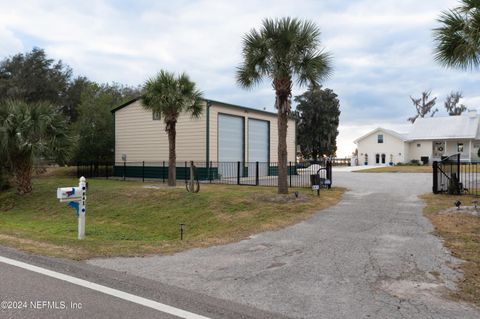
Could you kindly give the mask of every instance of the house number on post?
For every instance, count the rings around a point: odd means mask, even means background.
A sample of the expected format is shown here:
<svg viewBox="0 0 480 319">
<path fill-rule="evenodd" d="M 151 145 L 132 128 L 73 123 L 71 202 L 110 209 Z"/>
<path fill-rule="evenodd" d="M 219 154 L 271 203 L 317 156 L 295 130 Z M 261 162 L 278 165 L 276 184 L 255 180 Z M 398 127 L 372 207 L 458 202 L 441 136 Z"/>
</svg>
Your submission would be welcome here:
<svg viewBox="0 0 480 319">
<path fill-rule="evenodd" d="M 85 234 L 85 225 L 86 203 L 86 189 L 87 189 L 85 176 L 84 178 L 83 176 L 79 179 L 79 183 L 78 187 L 69 187 L 57 188 L 57 198 L 61 202 L 68 202 L 68 206 L 75 208 L 78 221 L 78 239 L 80 240 L 84 238 Z"/>
</svg>

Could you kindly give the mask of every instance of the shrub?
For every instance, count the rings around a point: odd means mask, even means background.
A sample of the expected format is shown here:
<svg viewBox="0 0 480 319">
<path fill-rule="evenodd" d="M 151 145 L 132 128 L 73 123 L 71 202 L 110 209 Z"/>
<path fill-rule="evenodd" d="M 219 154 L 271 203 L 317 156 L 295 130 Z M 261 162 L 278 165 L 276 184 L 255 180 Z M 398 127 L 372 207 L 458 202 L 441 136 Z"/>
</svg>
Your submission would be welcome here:
<svg viewBox="0 0 480 319">
<path fill-rule="evenodd" d="M 5 168 L 1 167 L 0 168 L 0 191 L 10 188 L 10 176 L 7 172 Z"/>
</svg>

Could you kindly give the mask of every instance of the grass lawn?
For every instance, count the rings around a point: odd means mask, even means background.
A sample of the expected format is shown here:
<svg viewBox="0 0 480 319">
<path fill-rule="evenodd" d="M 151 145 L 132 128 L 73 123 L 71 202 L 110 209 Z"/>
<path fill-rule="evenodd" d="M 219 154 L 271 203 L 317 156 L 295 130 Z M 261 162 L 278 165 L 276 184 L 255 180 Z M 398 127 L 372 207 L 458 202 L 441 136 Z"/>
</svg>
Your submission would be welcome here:
<svg viewBox="0 0 480 319">
<path fill-rule="evenodd" d="M 480 217 L 473 216 L 468 214 L 439 214 L 440 211 L 453 207 L 453 203 L 458 199 L 465 205 L 470 206 L 474 196 L 457 196 L 426 194 L 421 197 L 426 201 L 427 205 L 424 210 L 425 215 L 430 219 L 435 228 L 435 233 L 444 239 L 444 245 L 451 251 L 454 256 L 466 261 L 460 267 L 464 274 L 463 280 L 458 283 L 459 290 L 452 295 L 455 298 L 475 303 L 476 305 L 480 306 Z"/>
<path fill-rule="evenodd" d="M 256 187 L 225 185 L 201 185 L 201 193 L 194 194 L 186 192 L 183 182 L 179 182 L 178 188 L 168 188 L 161 184 L 144 183 L 135 181 L 123 181 L 90 179 L 87 195 L 86 238 L 82 241 L 77 240 L 77 220 L 73 209 L 56 199 L 56 188 L 78 185 L 77 178 L 62 177 L 51 175 L 34 179 L 34 193 L 23 197 L 16 195 L 13 189 L 0 194 L 0 244 L 13 246 L 23 250 L 47 255 L 58 256 L 74 259 L 86 259 L 99 256 L 140 255 L 155 253 L 171 253 L 192 248 L 226 243 L 241 240 L 252 234 L 275 229 L 294 224 L 311 216 L 319 210 L 334 205 L 340 200 L 344 190 L 339 188 L 322 191 L 320 197 L 314 196 L 310 189 L 296 189 L 301 193 L 298 200 L 291 194 L 288 201 L 282 202 L 276 194 L 276 187 Z M 186 224 L 185 239 L 180 242 L 179 227 L 180 222 Z M 144 188 L 155 184 L 158 188 Z"/>
<path fill-rule="evenodd" d="M 410 166 L 407 165 L 403 166 L 392 166 L 378 167 L 354 171 L 354 172 L 359 173 L 432 173 L 432 167 L 430 166 Z"/>
</svg>

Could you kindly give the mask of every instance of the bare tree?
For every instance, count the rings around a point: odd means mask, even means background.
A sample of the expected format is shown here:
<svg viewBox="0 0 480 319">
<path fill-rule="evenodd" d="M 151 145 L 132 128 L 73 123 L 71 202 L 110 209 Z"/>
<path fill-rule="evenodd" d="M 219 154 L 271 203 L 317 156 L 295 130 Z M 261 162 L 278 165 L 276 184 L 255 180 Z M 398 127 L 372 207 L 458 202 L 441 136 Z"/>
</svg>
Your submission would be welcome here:
<svg viewBox="0 0 480 319">
<path fill-rule="evenodd" d="M 432 118 L 437 111 L 438 113 L 438 109 L 436 109 L 432 110 L 436 102 L 437 96 L 430 100 L 430 97 L 431 91 L 426 91 L 422 92 L 422 97 L 421 97 L 417 99 L 410 96 L 410 98 L 416 109 L 417 113 L 416 115 L 407 119 L 409 122 L 414 123 L 418 117 L 423 118 L 430 113 L 432 113 L 430 115 Z"/>
<path fill-rule="evenodd" d="M 444 104 L 446 109 L 450 116 L 454 116 L 461 115 L 464 111 L 468 110 L 466 106 L 462 104 L 458 105 L 458 104 L 463 96 L 462 93 L 457 91 L 458 92 L 451 92 L 449 96 L 446 99 Z"/>
</svg>

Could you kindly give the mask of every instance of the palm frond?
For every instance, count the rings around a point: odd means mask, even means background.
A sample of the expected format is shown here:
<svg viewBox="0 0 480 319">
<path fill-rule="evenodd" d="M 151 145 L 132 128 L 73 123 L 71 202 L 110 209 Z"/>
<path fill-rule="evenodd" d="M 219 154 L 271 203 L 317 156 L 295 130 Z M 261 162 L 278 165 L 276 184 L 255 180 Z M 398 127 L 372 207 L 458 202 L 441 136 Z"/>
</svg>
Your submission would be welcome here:
<svg viewBox="0 0 480 319">
<path fill-rule="evenodd" d="M 467 69 L 472 69 L 480 67 L 480 1 L 467 0 L 463 0 L 462 5 L 454 9 L 443 12 L 437 21 L 442 25 L 433 30 L 433 35 L 436 46 L 434 52 L 434 57 L 436 61 L 445 66 L 454 68 Z"/>
<path fill-rule="evenodd" d="M 295 76 L 299 85 L 312 84 L 316 85 L 331 73 L 331 56 L 320 49 L 320 30 L 312 21 L 303 21 L 296 18 L 285 17 L 280 19 L 273 19 L 267 18 L 263 20 L 262 26 L 258 31 L 254 29 L 244 36 L 242 53 L 244 62 L 237 68 L 236 76 L 238 84 L 245 88 L 249 88 L 259 83 L 264 78 L 269 78 L 276 83 L 289 83 Z"/>
<path fill-rule="evenodd" d="M 158 114 L 166 123 L 172 119 L 176 120 L 181 112 L 189 112 L 194 118 L 201 115 L 203 108 L 201 104 L 202 98 L 202 93 L 196 87 L 195 83 L 191 81 L 187 74 L 183 73 L 177 76 L 173 73 L 161 70 L 156 77 L 149 79 L 145 84 L 143 90 L 143 95 L 141 98 L 141 102 L 144 108 Z"/>
</svg>

